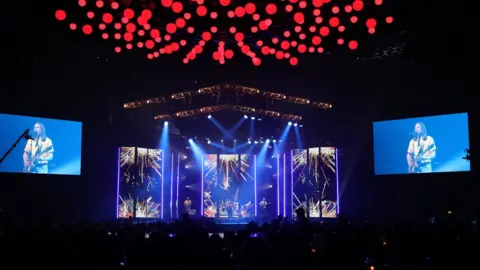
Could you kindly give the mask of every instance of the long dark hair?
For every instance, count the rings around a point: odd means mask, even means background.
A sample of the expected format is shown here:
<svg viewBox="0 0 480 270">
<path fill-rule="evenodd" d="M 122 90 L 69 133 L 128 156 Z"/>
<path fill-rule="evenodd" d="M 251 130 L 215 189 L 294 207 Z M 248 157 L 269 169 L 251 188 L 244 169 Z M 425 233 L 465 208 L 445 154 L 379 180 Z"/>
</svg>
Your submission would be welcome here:
<svg viewBox="0 0 480 270">
<path fill-rule="evenodd" d="M 34 125 L 39 125 L 41 130 L 40 135 L 41 136 L 39 136 L 42 141 L 46 141 L 45 140 L 47 137 L 47 132 L 45 127 L 43 123 L 39 122 L 35 122 L 37 123 Z"/>
<path fill-rule="evenodd" d="M 418 124 L 421 128 L 420 137 L 424 140 L 426 140 L 428 136 L 427 128 L 426 127 L 424 123 L 422 122 L 417 122 L 416 125 Z"/>
</svg>

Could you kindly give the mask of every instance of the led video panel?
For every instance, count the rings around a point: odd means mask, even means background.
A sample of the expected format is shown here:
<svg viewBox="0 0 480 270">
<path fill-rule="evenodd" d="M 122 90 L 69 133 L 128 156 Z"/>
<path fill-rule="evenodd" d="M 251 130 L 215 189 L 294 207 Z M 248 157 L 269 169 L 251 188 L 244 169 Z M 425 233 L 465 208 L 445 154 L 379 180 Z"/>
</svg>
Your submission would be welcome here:
<svg viewBox="0 0 480 270">
<path fill-rule="evenodd" d="M 45 174 L 68 175 L 81 175 L 81 169 L 82 129 L 82 123 L 78 122 L 16 115 L 0 114 L 0 125 L 2 126 L 0 148 L 0 155 L 4 154 L 13 146 L 17 139 L 21 138 L 18 143 L 0 164 L 0 172 L 17 173 Z"/>
<path fill-rule="evenodd" d="M 308 166 L 309 168 L 308 172 L 309 186 L 314 187 L 309 197 L 309 216 L 315 218 L 321 217 L 326 218 L 337 218 L 337 200 L 338 202 L 337 193 L 337 170 L 336 166 L 337 150 L 333 147 L 317 147 L 308 149 Z"/>
<path fill-rule="evenodd" d="M 464 159 L 466 149 L 469 149 L 469 138 L 468 113 L 461 113 L 459 114 L 454 114 L 397 120 L 377 122 L 373 122 L 374 152 L 374 170 L 376 175 L 435 173 L 442 172 L 459 172 L 470 171 L 470 162 Z"/>
<path fill-rule="evenodd" d="M 163 218 L 163 214 L 162 207 L 163 203 L 164 165 L 164 151 L 161 149 L 153 149 L 129 147 L 120 147 L 119 168 L 118 191 L 118 212 L 117 216 L 120 218 L 128 218 L 132 217 L 141 218 Z"/>
<path fill-rule="evenodd" d="M 309 199 L 311 195 L 314 190 L 314 186 L 311 182 L 307 180 L 307 164 L 308 158 L 307 153 L 307 149 L 295 149 L 291 151 L 292 157 L 291 161 L 292 163 L 292 199 L 293 215 L 296 216 L 296 209 L 302 208 L 307 212 Z"/>
<path fill-rule="evenodd" d="M 212 194 L 218 186 L 218 163 L 216 154 L 205 154 L 202 159 L 203 159 L 202 170 L 202 188 L 203 200 L 202 209 L 204 217 L 214 218 L 217 214 L 217 201 L 213 198 Z"/>
</svg>

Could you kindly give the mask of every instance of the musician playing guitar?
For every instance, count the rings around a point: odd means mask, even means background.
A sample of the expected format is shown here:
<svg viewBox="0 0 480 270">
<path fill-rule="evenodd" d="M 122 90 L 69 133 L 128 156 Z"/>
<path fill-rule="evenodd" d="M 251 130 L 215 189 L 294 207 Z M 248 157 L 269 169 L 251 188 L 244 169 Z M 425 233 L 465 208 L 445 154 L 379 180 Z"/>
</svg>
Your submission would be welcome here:
<svg viewBox="0 0 480 270">
<path fill-rule="evenodd" d="M 263 198 L 260 202 L 259 204 L 260 208 L 265 210 L 269 204 L 272 204 L 268 202 L 267 202 L 265 198 Z"/>
<path fill-rule="evenodd" d="M 53 154 L 54 150 L 52 140 L 46 136 L 46 128 L 42 123 L 38 122 L 34 125 L 34 134 L 33 138 L 28 139 L 25 147 L 23 156 L 24 168 L 24 172 L 29 173 L 44 174 L 48 174 L 48 164 L 53 158 Z"/>
<path fill-rule="evenodd" d="M 192 203 L 191 199 L 188 197 L 187 196 L 184 202 L 185 212 L 188 214 L 190 214 L 191 207 Z"/>
<path fill-rule="evenodd" d="M 421 122 L 417 122 L 415 125 L 414 136 L 410 141 L 409 146 L 407 152 L 407 160 L 409 173 L 432 173 L 432 161 L 436 156 L 436 146 L 434 140 L 431 136 L 428 136 L 427 130 L 425 124 Z"/>
</svg>

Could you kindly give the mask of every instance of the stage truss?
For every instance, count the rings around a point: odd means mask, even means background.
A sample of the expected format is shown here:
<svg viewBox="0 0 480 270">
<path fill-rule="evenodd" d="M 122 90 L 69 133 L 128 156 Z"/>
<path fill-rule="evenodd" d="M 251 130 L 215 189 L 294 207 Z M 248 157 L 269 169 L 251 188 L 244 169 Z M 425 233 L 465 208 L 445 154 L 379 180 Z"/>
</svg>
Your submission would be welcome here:
<svg viewBox="0 0 480 270">
<path fill-rule="evenodd" d="M 332 104 L 324 102 L 312 101 L 305 98 L 290 96 L 282 93 L 262 91 L 260 89 L 237 85 L 227 84 L 200 88 L 195 91 L 187 91 L 172 94 L 168 96 L 156 97 L 148 99 L 128 102 L 123 105 L 124 109 L 133 109 L 156 104 L 165 104 L 177 100 L 190 100 L 196 97 L 204 95 L 212 95 L 217 96 L 228 91 L 232 92 L 236 95 L 248 95 L 291 103 L 302 105 L 325 110 L 333 108 Z M 273 118 L 284 119 L 290 121 L 298 122 L 302 120 L 302 116 L 293 114 L 270 110 L 255 108 L 247 106 L 224 104 L 218 104 L 210 106 L 205 106 L 198 108 L 179 111 L 172 113 L 153 116 L 157 120 L 166 121 L 175 118 L 184 118 L 202 114 L 208 114 L 224 110 L 230 110 L 242 112 L 246 114 L 255 114 Z"/>
</svg>

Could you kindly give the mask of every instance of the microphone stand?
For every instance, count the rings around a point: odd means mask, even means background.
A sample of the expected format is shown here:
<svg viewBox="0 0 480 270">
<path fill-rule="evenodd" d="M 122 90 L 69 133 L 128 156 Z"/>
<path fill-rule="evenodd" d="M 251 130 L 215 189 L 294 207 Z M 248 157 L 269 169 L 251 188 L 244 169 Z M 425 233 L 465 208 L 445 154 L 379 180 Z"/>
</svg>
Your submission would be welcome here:
<svg viewBox="0 0 480 270">
<path fill-rule="evenodd" d="M 18 138 L 14 143 L 2 157 L 0 160 L 0 165 L 3 162 L 18 144 L 22 139 L 29 139 L 28 132 L 29 134 L 29 129 L 26 129 Z"/>
</svg>

